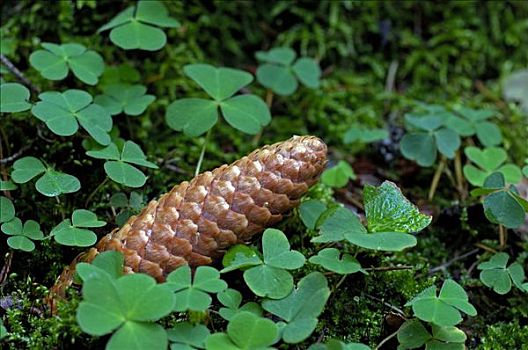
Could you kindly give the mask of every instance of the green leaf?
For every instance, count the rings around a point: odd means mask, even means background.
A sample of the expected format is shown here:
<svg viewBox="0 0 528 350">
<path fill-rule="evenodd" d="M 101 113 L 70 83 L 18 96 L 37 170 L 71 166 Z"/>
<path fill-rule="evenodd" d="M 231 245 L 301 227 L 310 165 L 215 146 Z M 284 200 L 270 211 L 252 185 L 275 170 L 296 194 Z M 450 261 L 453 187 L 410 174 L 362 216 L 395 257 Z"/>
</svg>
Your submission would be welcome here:
<svg viewBox="0 0 528 350">
<path fill-rule="evenodd" d="M 78 209 L 73 212 L 72 217 L 72 222 L 75 227 L 101 227 L 106 225 L 106 222 L 98 220 L 96 214 L 88 210 L 82 209 Z"/>
<path fill-rule="evenodd" d="M 11 221 L 15 216 L 15 210 L 14 206 L 12 202 L 9 198 L 2 196 L 0 196 L 0 223 L 7 222 Z"/>
<path fill-rule="evenodd" d="M 242 299 L 242 295 L 236 290 L 229 288 L 217 294 L 218 300 L 225 306 L 219 309 L 220 316 L 229 321 L 238 313 L 244 311 L 251 312 L 258 316 L 262 316 L 262 311 L 258 303 L 251 302 L 247 303 L 241 306 L 240 306 Z"/>
<path fill-rule="evenodd" d="M 17 188 L 17 187 L 13 182 L 9 180 L 5 181 L 4 180 L 0 180 L 0 191 L 9 191 L 16 190 Z"/>
<path fill-rule="evenodd" d="M 300 280 L 296 289 L 289 295 L 285 298 L 280 300 L 266 300 L 261 304 L 265 310 L 283 319 L 288 324 L 283 328 L 282 335 L 282 339 L 287 343 L 298 343 L 309 337 L 314 330 L 318 322 L 317 318 L 323 310 L 330 293 L 326 279 L 321 273 L 313 272 Z"/>
<path fill-rule="evenodd" d="M 433 131 L 439 129 L 445 122 L 445 118 L 443 114 L 428 114 L 424 116 L 411 114 L 405 114 L 405 121 L 408 125 L 421 130 L 428 131 Z"/>
<path fill-rule="evenodd" d="M 121 155 L 121 159 L 122 161 L 142 166 L 156 169 L 159 167 L 152 162 L 146 161 L 146 157 L 144 153 L 139 146 L 135 143 L 131 141 L 126 141 L 123 147 Z"/>
<path fill-rule="evenodd" d="M 415 315 L 422 320 L 428 322 L 432 322 L 437 325 L 442 326 L 453 326 L 462 321 L 460 314 L 460 310 L 471 316 L 476 316 L 476 309 L 469 303 L 467 295 L 461 286 L 452 280 L 446 280 L 443 285 L 439 295 L 436 297 L 436 287 L 434 286 L 427 288 L 406 304 L 406 306 L 412 306 Z"/>
<path fill-rule="evenodd" d="M 256 251 L 245 245 L 241 244 L 238 244 L 233 246 L 227 251 L 222 260 L 222 263 L 224 267 L 221 271 L 221 273 L 232 271 L 238 269 L 242 269 L 253 266 L 260 265 L 263 263 Z"/>
<path fill-rule="evenodd" d="M 35 249 L 35 245 L 31 240 L 24 236 L 14 236 L 7 239 L 7 243 L 11 248 L 24 251 L 26 252 L 30 252 L 34 250 Z"/>
<path fill-rule="evenodd" d="M 272 49 L 268 51 L 258 51 L 255 56 L 260 61 L 271 63 L 282 64 L 280 65 L 288 66 L 292 64 L 296 57 L 295 51 L 290 48 L 286 47 L 277 47 Z"/>
<path fill-rule="evenodd" d="M 249 95 L 240 95 L 221 102 L 220 107 L 224 117 L 226 120 L 232 127 L 248 134 L 255 135 L 260 131 L 262 127 L 268 124 L 271 120 L 270 112 L 265 102 L 259 97 L 247 94 Z"/>
<path fill-rule="evenodd" d="M 227 288 L 227 284 L 220 278 L 220 273 L 214 268 L 206 266 L 199 266 L 196 270 L 193 281 L 191 283 L 191 270 L 189 266 L 185 265 L 178 268 L 172 272 L 167 277 L 167 285 L 176 292 L 174 308 L 175 311 L 184 311 L 188 310 L 199 311 L 205 311 L 211 304 L 212 298 L 206 293 L 217 293 Z"/>
<path fill-rule="evenodd" d="M 435 140 L 438 151 L 448 158 L 453 159 L 455 155 L 455 152 L 460 148 L 461 142 L 459 135 L 454 131 L 448 128 L 442 128 L 434 132 Z"/>
<path fill-rule="evenodd" d="M 354 126 L 347 130 L 343 137 L 343 143 L 352 143 L 356 142 L 369 143 L 387 139 L 389 136 L 388 130 L 379 128 L 377 129 L 369 129 L 359 126 Z"/>
<path fill-rule="evenodd" d="M 335 272 L 339 274 L 349 274 L 358 272 L 362 270 L 360 264 L 355 258 L 348 254 L 344 254 L 340 257 L 341 254 L 339 250 L 334 248 L 326 248 L 320 251 L 319 251 L 317 256 L 312 256 L 309 260 L 311 263 L 320 265 L 326 269 Z"/>
<path fill-rule="evenodd" d="M 141 322 L 128 321 L 115 333 L 112 336 L 106 345 L 106 350 L 119 350 L 123 349 L 138 350 L 148 349 L 155 350 L 163 350 L 167 349 L 168 343 L 166 330 L 161 325 Z"/>
<path fill-rule="evenodd" d="M 410 234 L 398 232 L 378 232 L 369 234 L 355 233 L 349 233 L 345 234 L 345 239 L 349 242 L 355 245 L 368 249 L 388 251 L 401 251 L 407 248 L 415 246 L 417 242 L 416 238 Z"/>
<path fill-rule="evenodd" d="M 91 157 L 97 158 L 98 159 L 119 160 L 120 160 L 120 154 L 117 146 L 113 143 L 112 143 L 107 146 L 99 150 L 97 150 L 87 151 L 86 154 Z"/>
<path fill-rule="evenodd" d="M 481 263 L 476 267 L 481 270 L 480 278 L 484 285 L 492 289 L 497 293 L 502 295 L 506 294 L 511 290 L 512 282 L 520 289 L 523 290 L 522 283 L 525 277 L 524 269 L 519 263 L 515 262 L 508 267 L 506 267 L 510 256 L 506 253 L 497 253 L 491 257 L 489 261 Z"/>
<path fill-rule="evenodd" d="M 72 225 L 70 219 L 64 219 L 60 224 L 56 226 L 52 229 L 51 234 L 57 242 L 63 245 L 72 246 L 87 247 L 92 245 L 96 243 L 97 237 L 95 233 L 90 230 L 78 228 Z"/>
<path fill-rule="evenodd" d="M 297 269 L 303 266 L 305 262 L 305 257 L 299 252 L 294 250 L 290 250 L 290 245 L 288 240 L 284 233 L 279 230 L 270 228 L 264 231 L 262 240 L 262 244 L 264 263 L 269 266 L 277 268 L 288 269 L 288 270 Z"/>
<path fill-rule="evenodd" d="M 269 349 L 269 346 L 275 343 L 278 333 L 278 328 L 271 320 L 259 317 L 249 312 L 239 312 L 229 323 L 227 327 L 227 334 L 223 333 L 216 333 L 209 336 L 206 341 L 206 348 L 212 350 L 250 349 L 255 350 L 260 350 Z"/>
<path fill-rule="evenodd" d="M 36 189 L 41 193 L 45 195 L 50 197 L 57 196 L 61 194 L 77 192 L 81 187 L 79 180 L 75 176 L 58 172 L 52 169 L 48 169 L 41 178 L 38 179 L 35 185 Z"/>
<path fill-rule="evenodd" d="M 91 264 L 99 268 L 107 273 L 111 278 L 116 279 L 122 276 L 123 274 L 124 257 L 122 253 L 117 251 L 104 251 L 106 252 L 99 253 L 92 262 Z"/>
<path fill-rule="evenodd" d="M 363 192 L 365 211 L 368 223 L 369 231 L 376 232 L 392 231 L 405 233 L 418 232 L 422 230 L 431 223 L 432 217 L 419 212 L 418 208 L 409 201 L 402 193 L 395 183 L 388 181 L 384 181 L 381 186 L 377 187 L 366 185 Z"/>
<path fill-rule="evenodd" d="M 404 322 L 399 329 L 397 334 L 397 338 L 400 344 L 403 349 L 411 349 L 418 348 L 422 346 L 429 340 L 433 337 L 431 335 L 419 320 L 415 319 L 411 319 Z"/>
<path fill-rule="evenodd" d="M 316 228 L 316 224 L 321 215 L 325 212 L 327 208 L 326 204 L 318 200 L 311 199 L 313 200 L 303 201 L 300 206 L 299 211 L 300 217 L 303 223 L 307 228 L 312 230 Z"/>
<path fill-rule="evenodd" d="M 63 80 L 68 74 L 68 69 L 71 69 L 74 75 L 83 82 L 90 85 L 97 85 L 98 77 L 104 72 L 104 62 L 101 56 L 94 51 L 88 50 L 82 45 L 76 43 L 59 45 L 47 43 L 41 44 L 46 50 L 37 50 L 30 55 L 30 64 L 42 74 L 46 79 L 55 80 Z"/>
<path fill-rule="evenodd" d="M 83 90 L 68 90 L 63 93 L 55 92 L 46 92 L 39 95 L 40 101 L 33 107 L 31 111 L 33 115 L 45 123 L 51 131 L 60 136 L 70 136 L 76 133 L 79 124 L 99 143 L 103 145 L 108 145 L 111 141 L 109 133 L 112 128 L 112 119 L 107 110 L 100 106 L 92 103 L 92 96 Z"/>
<path fill-rule="evenodd" d="M 145 0 L 137 2 L 137 7 L 130 7 L 121 12 L 108 23 L 97 31 L 100 32 L 111 29 L 110 36 L 110 40 L 118 46 L 124 49 L 139 49 L 151 51 L 155 51 L 160 49 L 165 45 L 167 40 L 164 31 L 154 26 L 165 27 L 179 27 L 179 22 L 168 16 L 168 11 L 161 1 Z"/>
<path fill-rule="evenodd" d="M 485 147 L 490 147 L 499 145 L 502 141 L 502 135 L 500 130 L 496 124 L 489 122 L 485 121 L 476 124 L 475 126 L 478 139 Z"/>
<path fill-rule="evenodd" d="M 274 299 L 279 299 L 283 298 L 289 294 L 293 288 L 293 278 L 289 272 L 283 269 L 265 265 L 259 265 L 246 270 L 243 275 L 244 280 L 253 293 L 258 296 L 271 298 Z"/>
<path fill-rule="evenodd" d="M 223 67 L 218 68 L 205 64 L 193 64 L 184 66 L 184 73 L 196 82 L 201 87 L 205 90 L 207 94 L 217 101 L 222 101 L 232 96 L 242 88 L 251 83 L 253 79 L 252 75 L 244 71 Z"/>
<path fill-rule="evenodd" d="M 177 131 L 182 131 L 187 135 L 192 137 L 201 135 L 204 133 L 216 124 L 218 120 L 217 104 L 213 101 L 196 98 L 187 98 L 175 101 L 168 106 L 165 117 L 167 123 L 169 127 Z"/>
<path fill-rule="evenodd" d="M 145 94 L 147 90 L 145 86 L 141 85 L 119 84 L 114 84 L 104 87 L 104 95 L 99 95 L 95 97 L 95 102 L 108 110 L 110 114 L 115 115 L 123 112 L 128 115 L 135 116 L 142 114 L 146 109 L 155 99 L 155 95 L 147 95 Z"/>
<path fill-rule="evenodd" d="M 41 173 L 46 171 L 46 168 L 42 162 L 38 159 L 34 157 L 24 157 L 14 162 L 13 167 L 13 171 L 11 175 L 12 180 L 16 183 L 25 183 L 29 181 Z"/>
<path fill-rule="evenodd" d="M 20 84 L 16 83 L 2 83 L 0 86 L 0 113 L 10 113 L 21 112 L 27 110 L 31 108 L 31 104 L 29 101 L 30 95 L 30 91 L 24 86 Z"/>
<path fill-rule="evenodd" d="M 275 93 L 279 95 L 286 96 L 290 95 L 296 91 L 298 86 L 298 83 L 290 67 L 279 66 L 274 64 L 265 63 L 257 68 L 256 75 L 258 82 L 267 88 L 271 89 Z"/>
<path fill-rule="evenodd" d="M 437 154 L 435 142 L 433 136 L 427 133 L 411 133 L 404 135 L 400 142 L 400 148 L 402 153 L 405 158 L 416 161 L 421 166 L 428 167 L 434 164 L 436 160 Z"/>
<path fill-rule="evenodd" d="M 509 191 L 499 191 L 489 195 L 484 199 L 483 203 L 485 215 L 491 222 L 502 225 L 508 228 L 516 228 L 521 226 L 525 220 L 525 211 L 522 205 L 517 201 L 515 197 L 510 194 Z"/>
<path fill-rule="evenodd" d="M 318 63 L 312 58 L 303 57 L 298 59 L 292 67 L 293 71 L 296 75 L 300 82 L 306 86 L 313 89 L 319 88 L 320 84 L 321 70 Z"/>
<path fill-rule="evenodd" d="M 322 173 L 321 177 L 321 181 L 325 184 L 331 187 L 340 188 L 346 186 L 349 180 L 352 179 L 352 180 L 356 179 L 356 175 L 350 165 L 345 161 L 341 160 L 334 167 L 327 169 Z"/>
<path fill-rule="evenodd" d="M 167 330 L 167 334 L 170 341 L 176 343 L 171 346 L 171 350 L 184 349 L 201 349 L 205 348 L 205 342 L 206 338 L 210 335 L 210 332 L 206 326 L 199 324 L 194 326 L 187 322 L 180 322 L 175 324 L 173 328 Z"/>
<path fill-rule="evenodd" d="M 22 235 L 23 227 L 22 222 L 19 218 L 15 217 L 10 220 L 2 224 L 1 229 L 5 234 L 12 235 Z"/>
<path fill-rule="evenodd" d="M 472 162 L 476 164 L 479 168 L 472 165 L 464 165 L 463 172 L 468 181 L 475 186 L 482 186 L 486 178 L 494 172 L 497 171 L 501 172 L 505 177 L 507 183 L 517 183 L 521 180 L 522 176 L 520 169 L 518 166 L 511 164 L 503 164 L 507 158 L 507 153 L 502 148 L 492 147 L 482 150 L 475 147 L 466 147 L 464 151 L 466 155 Z"/>
<path fill-rule="evenodd" d="M 311 239 L 311 242 L 318 243 L 337 242 L 345 239 L 345 235 L 350 233 L 359 234 L 367 233 L 367 231 L 360 222 L 356 214 L 345 208 L 339 207 L 329 214 L 321 225 L 320 228 L 320 235 Z"/>
<path fill-rule="evenodd" d="M 141 187 L 145 184 L 146 180 L 146 176 L 138 169 L 131 165 L 121 161 L 107 161 L 104 165 L 105 171 L 109 178 L 118 183 L 123 184 L 126 186 L 136 188 Z"/>
</svg>

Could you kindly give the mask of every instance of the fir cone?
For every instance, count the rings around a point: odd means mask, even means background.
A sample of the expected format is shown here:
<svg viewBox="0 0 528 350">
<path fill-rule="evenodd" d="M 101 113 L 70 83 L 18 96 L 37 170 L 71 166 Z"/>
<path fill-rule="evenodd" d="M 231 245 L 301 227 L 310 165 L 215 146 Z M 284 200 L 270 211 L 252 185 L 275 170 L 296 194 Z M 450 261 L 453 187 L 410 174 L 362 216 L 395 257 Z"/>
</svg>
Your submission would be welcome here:
<svg viewBox="0 0 528 350">
<path fill-rule="evenodd" d="M 70 277 L 77 261 L 91 261 L 99 252 L 114 250 L 122 252 L 125 259 L 125 273 L 140 272 L 149 274 L 161 282 L 173 270 L 182 265 L 188 264 L 193 267 L 210 264 L 215 259 L 221 257 L 229 246 L 248 241 L 256 234 L 280 221 L 284 213 L 297 206 L 300 198 L 318 179 L 325 166 L 327 147 L 319 138 L 311 136 L 295 136 L 289 140 L 260 148 L 233 163 L 203 173 L 174 187 L 171 191 L 152 201 L 139 215 L 131 217 L 124 226 L 103 237 L 96 246 L 77 258 L 67 271 L 62 275 L 57 284 L 62 286 L 71 284 Z"/>
</svg>

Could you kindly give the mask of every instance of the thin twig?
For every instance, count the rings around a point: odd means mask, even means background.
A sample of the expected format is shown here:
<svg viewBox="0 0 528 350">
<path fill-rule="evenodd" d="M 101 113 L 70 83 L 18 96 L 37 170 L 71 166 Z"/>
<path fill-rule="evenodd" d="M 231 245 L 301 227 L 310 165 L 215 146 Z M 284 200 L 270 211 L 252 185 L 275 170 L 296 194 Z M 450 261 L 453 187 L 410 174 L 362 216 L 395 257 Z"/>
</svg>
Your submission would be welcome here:
<svg viewBox="0 0 528 350">
<path fill-rule="evenodd" d="M 30 148 L 31 144 L 28 144 L 23 147 L 18 151 L 12 155 L 8 157 L 0 159 L 0 164 L 5 164 L 10 162 L 16 159 L 28 149 Z"/>
<path fill-rule="evenodd" d="M 389 303 L 384 301 L 381 299 L 365 293 L 362 294 L 375 301 L 383 303 L 386 306 L 390 308 L 395 311 L 403 317 L 405 317 L 405 313 L 399 308 Z"/>
<path fill-rule="evenodd" d="M 503 225 L 499 225 L 499 234 L 500 248 L 501 250 L 505 248 L 507 239 L 507 232 L 504 226 Z"/>
<path fill-rule="evenodd" d="M 3 65 L 5 65 L 8 70 L 13 73 L 16 77 L 33 91 L 37 93 L 40 93 L 40 89 L 36 86 L 32 84 L 16 66 L 4 55 L 0 53 L 0 61 L 1 61 Z"/>
<path fill-rule="evenodd" d="M 460 194 L 461 198 L 461 200 L 465 200 L 467 197 L 467 192 L 465 186 L 462 168 L 461 156 L 460 151 L 456 151 L 455 154 L 455 158 L 454 162 L 455 168 L 455 174 L 457 182 L 457 188 Z"/>
<path fill-rule="evenodd" d="M 208 130 L 203 144 L 202 147 L 198 162 L 196 166 L 195 172 L 194 176 L 196 177 L 200 172 L 201 166 L 204 158 L 205 152 L 208 142 L 211 132 L 212 128 Z"/>
<path fill-rule="evenodd" d="M 475 246 L 487 251 L 495 254 L 496 252 L 497 254 L 497 250 L 494 249 L 481 243 L 476 243 L 474 244 Z"/>
<path fill-rule="evenodd" d="M 479 249 L 480 248 L 476 248 L 462 255 L 456 257 L 436 267 L 432 268 L 429 270 L 429 274 L 432 274 L 438 271 L 442 271 L 454 263 L 460 260 L 462 260 L 468 257 L 477 253 L 478 253 Z"/>
</svg>

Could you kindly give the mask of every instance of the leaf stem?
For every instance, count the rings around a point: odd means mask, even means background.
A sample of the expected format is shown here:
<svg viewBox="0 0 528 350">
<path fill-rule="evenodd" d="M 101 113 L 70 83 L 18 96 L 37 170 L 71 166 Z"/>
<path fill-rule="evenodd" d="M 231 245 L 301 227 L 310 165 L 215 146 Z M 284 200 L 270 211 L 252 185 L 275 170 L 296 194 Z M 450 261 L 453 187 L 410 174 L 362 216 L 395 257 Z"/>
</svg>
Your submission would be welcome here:
<svg viewBox="0 0 528 350">
<path fill-rule="evenodd" d="M 333 290 L 334 293 L 341 285 L 345 280 L 348 275 L 349 274 L 346 274 L 341 277 L 341 278 L 335 286 Z"/>
<path fill-rule="evenodd" d="M 107 183 L 108 179 L 108 177 L 105 177 L 105 178 L 95 189 L 87 198 L 85 202 L 85 208 L 89 206 L 88 205 L 91 200 L 96 193 Z"/>
<path fill-rule="evenodd" d="M 457 184 L 457 188 L 460 194 L 461 198 L 461 200 L 465 200 L 467 197 L 467 193 L 465 189 L 464 183 L 464 179 L 462 170 L 461 157 L 460 152 L 458 149 L 455 153 L 455 158 L 454 162 L 455 170 L 455 175 Z"/>
<path fill-rule="evenodd" d="M 428 198 L 430 202 L 433 198 L 435 193 L 442 173 L 445 167 L 446 163 L 446 158 L 442 156 L 441 160 L 436 170 L 431 183 Z"/>
<path fill-rule="evenodd" d="M 399 329 L 398 329 L 380 342 L 374 349 L 374 350 L 378 350 L 379 349 L 387 342 L 391 339 L 398 334 Z"/>
<path fill-rule="evenodd" d="M 207 132 L 201 151 L 195 171 L 194 176 L 197 176 L 200 172 L 201 166 L 204 158 L 205 152 L 210 136 L 212 129 L 212 128 L 207 131 Z"/>
<path fill-rule="evenodd" d="M 507 239 L 507 232 L 504 226 L 503 225 L 499 225 L 499 236 L 500 248 L 501 250 L 505 248 Z"/>
</svg>

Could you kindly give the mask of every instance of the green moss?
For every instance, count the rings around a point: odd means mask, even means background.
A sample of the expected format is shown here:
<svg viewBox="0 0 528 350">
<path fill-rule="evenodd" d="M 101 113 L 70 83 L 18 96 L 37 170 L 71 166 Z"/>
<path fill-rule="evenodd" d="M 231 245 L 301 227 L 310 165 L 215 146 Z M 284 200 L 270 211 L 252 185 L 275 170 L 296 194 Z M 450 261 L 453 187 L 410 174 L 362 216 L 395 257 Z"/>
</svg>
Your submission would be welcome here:
<svg viewBox="0 0 528 350">
<path fill-rule="evenodd" d="M 528 327 L 519 324 L 518 320 L 507 323 L 503 323 L 503 322 L 488 326 L 484 331 L 483 335 L 480 339 L 480 343 L 475 349 L 482 350 L 516 349 L 526 349 L 528 342 Z"/>
</svg>

